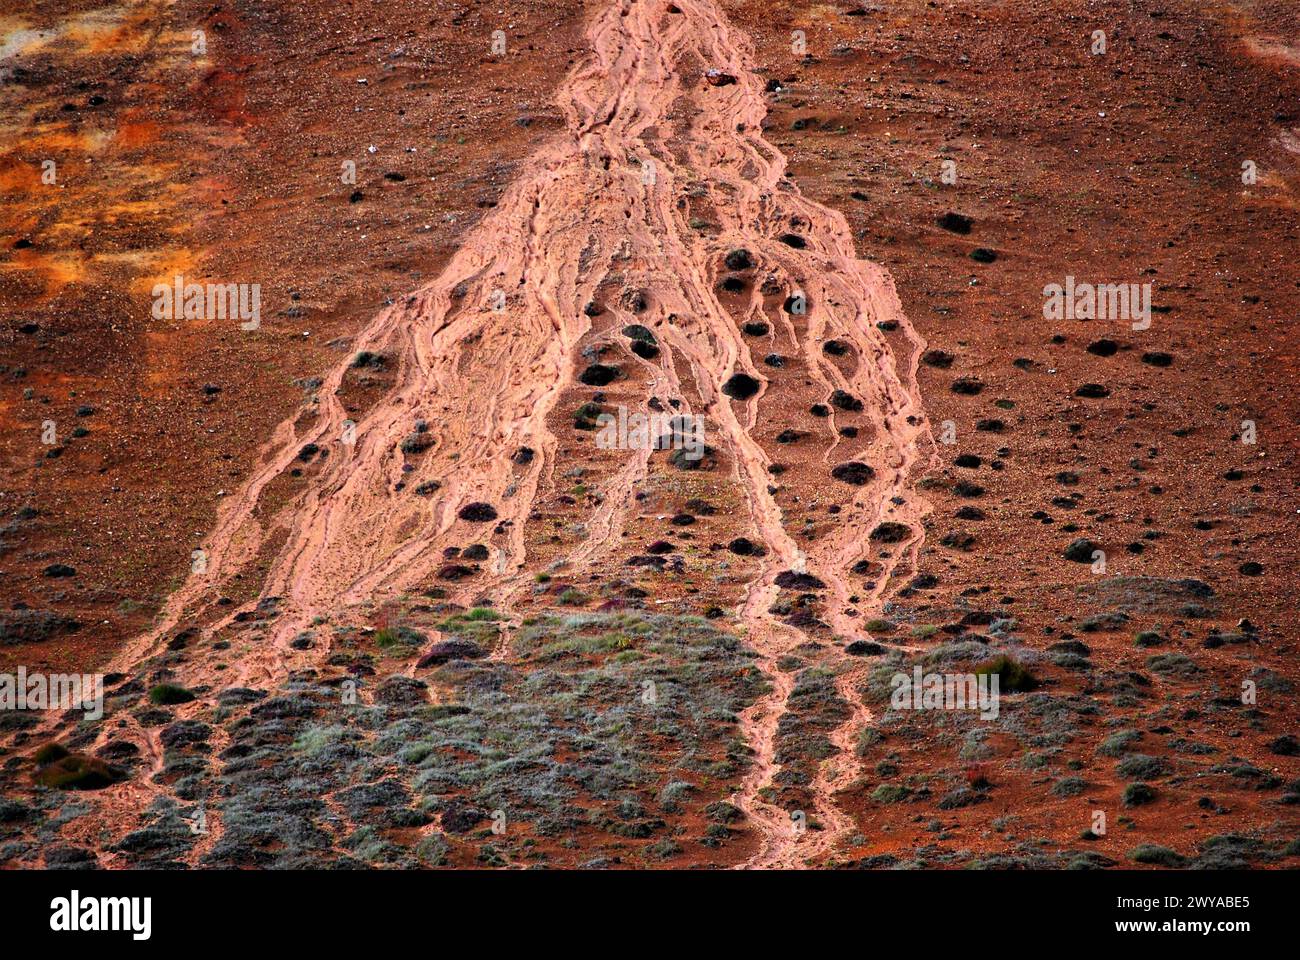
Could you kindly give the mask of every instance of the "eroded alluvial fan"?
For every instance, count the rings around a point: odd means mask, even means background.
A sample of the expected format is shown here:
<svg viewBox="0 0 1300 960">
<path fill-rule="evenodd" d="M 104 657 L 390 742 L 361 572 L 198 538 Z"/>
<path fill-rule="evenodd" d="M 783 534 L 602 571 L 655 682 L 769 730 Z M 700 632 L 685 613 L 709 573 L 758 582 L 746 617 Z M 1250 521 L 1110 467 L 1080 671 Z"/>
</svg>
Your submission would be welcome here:
<svg viewBox="0 0 1300 960">
<path fill-rule="evenodd" d="M 928 452 L 928 430 L 914 383 L 919 346 L 884 270 L 858 260 L 844 218 L 805 199 L 784 175 L 785 160 L 761 135 L 762 85 L 750 69 L 747 42 L 730 29 L 711 2 L 624 0 L 601 12 L 588 33 L 595 52 L 559 91 L 568 131 L 536 154 L 436 280 L 382 312 L 355 341 L 359 355 L 383 358 L 375 375 L 380 393 L 364 411 L 348 410 L 340 390 L 358 372 L 347 362 L 325 377 L 316 413 L 282 423 L 249 483 L 227 503 L 207 543 L 208 568 L 174 595 L 160 629 L 132 651 L 139 656 L 183 621 L 214 630 L 229 626 L 246 608 L 213 605 L 240 578 L 261 582 L 261 597 L 280 597 L 272 639 L 234 661 L 219 683 L 276 681 L 294 668 L 320 662 L 322 651 L 293 643 L 318 615 L 347 620 L 350 608 L 398 595 L 435 577 L 448 547 L 481 542 L 489 556 L 473 582 L 447 584 L 451 598 L 467 602 L 491 587 L 499 600 L 528 582 L 525 524 L 540 489 L 552 480 L 558 447 L 546 420 L 583 366 L 579 346 L 591 328 L 598 291 L 614 274 L 635 297 L 603 301 L 617 329 L 633 323 L 652 327 L 658 352 L 639 361 L 653 365 L 658 395 L 683 399 L 680 413 L 706 415 L 714 430 L 708 442 L 725 450 L 763 545 L 761 572 L 740 604 L 750 643 L 767 669 L 803 637 L 768 614 L 783 571 L 807 572 L 826 587 L 828 625 L 844 637 L 861 633 L 845 612 L 853 592 L 867 608 L 883 594 L 894 566 L 915 558 L 924 506 L 906 490 Z M 825 484 L 850 500 L 825 536 L 797 546 L 771 490 L 772 461 L 755 431 L 774 372 L 797 362 L 824 404 L 855 412 L 859 439 L 843 440 L 831 411 L 824 420 Z M 741 726 L 755 744 L 756 760 L 739 799 L 774 837 L 788 830 L 786 812 L 763 809 L 757 794 L 775 767 L 771 740 L 790 682 L 777 680 L 772 695 L 746 712 Z M 850 590 L 844 576 L 868 551 L 869 533 L 887 520 L 913 530 L 912 540 L 892 550 L 869 590 Z M 313 460 L 304 490 L 275 510 L 268 495 L 311 444 L 328 455 Z M 818 786 L 816 803 L 828 837 L 844 827 L 828 781 Z M 899 365 L 875 324 L 889 321 L 910 353 Z M 746 339 L 761 323 L 780 337 L 781 354 Z M 867 465 L 841 487 L 830 468 L 849 461 Z M 784 843 L 769 841 L 768 861 L 779 862 Z M 197 659 L 183 668 L 216 683 Z M 848 668 L 838 680 L 846 692 L 857 676 Z"/>
<path fill-rule="evenodd" d="M 764 106 L 760 81 L 747 69 L 747 44 L 730 30 L 711 3 L 626 2 L 612 5 L 591 26 L 594 55 L 559 92 L 569 131 L 532 158 L 526 173 L 470 235 L 441 277 L 379 315 L 355 341 L 358 354 L 386 357 L 388 391 L 359 415 L 337 393 L 350 371 L 346 362 L 325 378 L 317 417 L 283 423 L 250 483 L 228 503 L 206 544 L 208 567 L 173 598 L 167 628 L 183 613 L 193 617 L 239 573 L 249 575 L 255 561 L 270 561 L 261 594 L 282 598 L 277 647 L 292 660 L 288 641 L 315 616 L 400 592 L 430 577 L 448 545 L 487 539 L 494 558 L 488 570 L 515 576 L 526 562 L 523 529 L 539 484 L 554 466 L 556 443 L 545 422 L 560 393 L 582 366 L 577 347 L 593 321 L 584 308 L 614 272 L 656 317 L 674 317 L 656 328 L 662 390 L 681 397 L 689 386 L 708 414 L 748 490 L 759 531 L 786 565 L 806 562 L 784 530 L 768 487 L 770 458 L 752 434 L 768 370 L 741 332 L 743 324 L 764 319 L 786 336 L 828 401 L 840 391 L 863 404 L 868 422 L 863 442 L 846 452 L 875 469 L 832 535 L 808 551 L 806 563 L 830 575 L 857 560 L 892 491 L 906 481 L 924 446 L 927 429 L 909 368 L 899 373 L 876 322 L 898 321 L 911 336 L 886 272 L 858 260 L 843 217 L 805 200 L 784 176 L 784 158 L 760 137 Z M 328 450 L 306 490 L 268 518 L 263 494 L 309 443 Z M 750 267 L 754 280 L 738 304 L 719 302 L 718 278 L 731 265 Z M 798 295 L 804 305 L 799 315 L 772 308 L 765 287 L 781 302 Z M 721 388 L 746 377 L 758 386 L 729 402 Z M 691 209 L 709 209 L 709 230 L 691 227 Z M 645 324 L 650 314 L 615 304 L 607 307 Z M 915 521 L 910 506 L 891 509 L 891 520 Z M 710 70 L 737 78 L 735 83 L 712 85 Z M 525 445 L 538 454 L 520 464 L 514 454 Z M 848 347 L 854 363 L 835 363 Z"/>
</svg>

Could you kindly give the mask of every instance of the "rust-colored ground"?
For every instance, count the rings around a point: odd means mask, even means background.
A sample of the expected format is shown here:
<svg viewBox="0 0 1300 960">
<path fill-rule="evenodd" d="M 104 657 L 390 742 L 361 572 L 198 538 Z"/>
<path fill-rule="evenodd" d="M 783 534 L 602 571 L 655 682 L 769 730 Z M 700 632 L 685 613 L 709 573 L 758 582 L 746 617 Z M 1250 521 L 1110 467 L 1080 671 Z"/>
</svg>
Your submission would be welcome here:
<svg viewBox="0 0 1300 960">
<path fill-rule="evenodd" d="M 768 112 L 761 131 L 807 200 L 845 215 L 859 256 L 890 271 L 904 315 L 859 335 L 837 375 L 796 349 L 812 324 L 743 339 L 767 388 L 754 410 L 706 414 L 716 455 L 698 472 L 598 448 L 574 420 L 583 403 L 638 405 L 672 396 L 707 412 L 727 363 L 688 362 L 691 331 L 668 332 L 672 282 L 691 290 L 728 270 L 663 277 L 634 250 L 626 268 L 585 279 L 579 253 L 536 260 L 578 270 L 577 293 L 607 307 L 579 335 L 571 377 L 596 358 L 629 368 L 610 388 L 558 382 L 531 507 L 477 559 L 459 528 L 443 532 L 458 553 L 418 568 L 402 558 L 357 601 L 320 613 L 338 567 L 324 535 L 287 550 L 295 535 L 332 529 L 329 508 L 300 506 L 333 464 L 267 464 L 263 446 L 282 423 L 310 432 L 317 384 L 348 361 L 383 311 L 433 280 L 567 122 L 554 97 L 605 4 L 487 5 L 194 5 L 182 2 L 22 6 L 0 18 L 0 225 L 1 617 L 0 670 L 122 668 L 125 650 L 150 655 L 127 685 L 182 680 L 207 695 L 165 717 L 120 714 L 107 734 L 57 733 L 89 753 L 131 733 L 130 780 L 94 795 L 123 816 L 107 838 L 93 814 L 50 833 L 6 861 L 35 866 L 56 837 L 97 850 L 106 864 L 259 864 L 286 853 L 277 843 L 232 845 L 205 862 L 229 829 L 179 849 L 120 841 L 156 804 L 221 798 L 184 781 L 198 748 L 163 724 L 210 720 L 219 689 L 398 673 L 424 678 L 438 705 L 470 701 L 488 673 L 416 666 L 419 652 L 376 645 L 376 629 L 482 640 L 518 702 L 550 704 L 537 685 L 557 661 L 598 712 L 622 709 L 601 684 L 646 653 L 637 612 L 708 616 L 759 656 L 723 666 L 731 707 L 691 728 L 649 724 L 641 785 L 624 785 L 616 810 L 579 771 L 585 814 L 572 823 L 527 821 L 523 835 L 454 829 L 461 789 L 437 791 L 437 824 L 384 821 L 385 850 L 326 829 L 359 860 L 393 864 L 433 834 L 457 838 L 423 863 L 695 865 L 1109 865 L 1152 843 L 1207 865 L 1284 863 L 1297 838 L 1295 647 L 1298 241 L 1300 22 L 1286 3 L 1178 4 L 1167 10 L 1067 3 L 718 4 L 746 44 Z M 712 95 L 699 43 L 686 37 L 682 101 L 639 94 L 666 119 L 644 139 L 677 157 L 685 223 L 703 252 L 726 248 L 746 228 L 742 194 L 715 189 L 691 139 Z M 882 464 L 907 443 L 870 408 L 822 419 L 808 412 L 835 376 L 873 378 L 852 362 L 884 343 L 903 382 L 915 361 L 909 330 L 929 341 L 917 376 L 931 443 L 887 485 Z M 899 669 L 972 670 L 1001 653 L 1025 663 L 1040 686 L 1004 697 L 1002 721 L 982 727 L 966 715 L 888 711 L 888 676 Z M 150 318 L 151 287 L 175 276 L 262 284 L 263 325 Z M 1078 281 L 1152 284 L 1152 324 L 1043 319 L 1044 285 Z M 191 550 L 208 549 L 235 497 L 263 529 L 215 593 L 193 585 Z M 756 301 L 776 319 L 791 288 L 822 282 L 748 243 L 778 275 L 717 296 L 737 325 Z M 336 419 L 384 409 L 403 381 L 392 368 L 341 372 Z M 675 360 L 662 374 L 626 355 L 627 292 L 650 290 L 650 327 Z M 837 427 L 858 426 L 878 473 L 862 506 L 827 471 L 857 447 Z M 560 652 L 526 633 L 533 618 L 580 610 L 623 620 L 586 647 L 556 624 L 541 630 Z M 18 730 L 8 746 L 6 795 L 27 796 L 44 731 Z M 411 535 L 398 506 L 352 497 L 383 546 Z M 346 788 L 390 769 L 331 774 L 330 807 L 349 828 L 365 825 Z M 489 637 L 445 618 L 474 605 L 506 609 L 507 628 Z M 801 563 L 831 569 L 828 589 L 777 589 L 775 575 Z M 692 737 L 693 800 L 675 807 L 648 785 L 678 778 Z M 515 453 L 513 434 L 480 443 L 452 428 L 454 457 Z M 245 744 L 217 722 L 211 750 L 226 760 L 224 798 Z M 577 733 L 551 745 L 568 778 L 586 764 Z M 897 546 L 866 537 L 893 509 L 912 532 Z M 742 481 L 767 461 L 778 519 Z M 460 483 L 440 447 L 413 477 Z M 1104 571 L 1062 556 L 1079 537 L 1105 552 Z M 474 380 L 472 341 L 454 378 L 431 374 L 429 392 Z M 511 718 L 477 732 L 516 759 L 537 744 L 504 745 Z M 269 616 L 237 617 L 267 591 L 291 600 Z M 692 653 L 656 649 L 651 670 L 682 670 Z M 158 645 L 190 625 L 212 631 L 158 656 Z M 314 758 L 322 732 L 302 730 L 293 749 Z M 846 655 L 845 642 L 870 637 L 883 655 Z M 768 545 L 764 557 L 727 549 L 737 536 Z M 528 559 L 497 577 L 494 550 Z M 939 226 L 946 212 L 971 218 L 968 234 Z M 273 516 L 321 518 L 277 534 Z M 1131 782 L 1152 786 L 1150 802 L 1124 801 Z M 487 52 L 496 28 L 507 29 L 507 54 Z M 1106 31 L 1107 53 L 1090 53 L 1093 30 Z M 468 771 L 476 753 L 449 751 Z"/>
</svg>

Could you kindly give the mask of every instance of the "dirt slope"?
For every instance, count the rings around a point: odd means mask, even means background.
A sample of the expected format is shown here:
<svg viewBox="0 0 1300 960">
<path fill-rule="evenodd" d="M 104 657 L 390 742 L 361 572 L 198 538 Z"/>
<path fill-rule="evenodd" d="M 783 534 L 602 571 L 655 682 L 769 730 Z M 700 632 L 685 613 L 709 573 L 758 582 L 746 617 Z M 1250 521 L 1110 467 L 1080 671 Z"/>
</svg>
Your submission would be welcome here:
<svg viewBox="0 0 1300 960">
<path fill-rule="evenodd" d="M 185 12 L 135 5 L 61 17 L 54 39 L 8 24 L 22 70 L 9 178 L 23 190 L 0 210 L 25 235 L 2 274 L 22 311 L 9 378 L 7 581 L 23 599 L 7 623 L 25 665 L 111 665 L 110 719 L 92 727 L 15 725 L 6 772 L 21 789 L 10 864 L 70 856 L 53 839 L 83 844 L 107 865 L 522 864 L 1109 866 L 1149 843 L 1144 862 L 1278 862 L 1294 832 L 1293 663 L 1285 584 L 1294 565 L 1293 351 L 1295 204 L 1286 11 L 1227 6 L 1193 14 L 1094 10 L 1045 18 L 1023 5 L 764 6 L 632 0 L 588 9 L 528 8 L 488 56 L 493 11 L 438 12 L 423 27 L 391 8 L 384 29 L 337 44 L 311 7 L 208 11 L 212 60 L 187 61 Z M 75 183 L 51 206 L 31 173 L 44 137 L 144 175 L 175 127 L 131 128 L 141 98 L 211 127 L 186 176 L 158 167 L 128 200 Z M 259 280 L 277 309 L 252 335 L 219 321 L 146 328 L 149 286 L 176 271 Z M 1004 697 L 999 721 L 889 708 L 893 673 L 982 669 L 1016 664 L 1033 678 Z M 1042 287 L 1065 278 L 1153 284 L 1152 325 L 1044 319 Z M 30 748 L 52 738 L 115 766 L 71 820 Z M 657 414 L 670 441 L 698 417 L 705 455 L 607 445 L 602 415 Z M 51 113 L 66 64 L 91 58 L 124 100 Z M 52 409 L 57 423 L 90 423 L 53 455 L 31 439 Z M 318 69 L 272 57 L 275 35 L 293 33 Z M 67 210 L 90 212 L 78 256 L 65 235 Z M 1107 553 L 1101 570 L 1063 556 L 1074 540 Z M 339 157 L 357 157 L 359 184 L 338 182 Z M 147 82 L 184 64 L 189 87 Z M 144 240 L 144 210 L 175 242 Z M 1242 185 L 1238 157 L 1256 158 L 1259 182 Z M 194 224 L 181 213 L 203 195 L 213 211 Z M 48 563 L 78 559 L 72 578 L 45 576 Z M 72 555 L 73 530 L 108 527 Z M 285 84 L 319 115 L 286 110 Z M 1188 88 L 1223 110 L 1186 110 Z M 1107 29 L 1109 52 L 1088 52 L 1095 28 Z M 1245 679 L 1259 688 L 1258 703 L 1233 698 Z M 1259 444 L 1241 443 L 1242 420 L 1258 424 Z M 447 124 L 445 104 L 478 106 Z"/>
</svg>

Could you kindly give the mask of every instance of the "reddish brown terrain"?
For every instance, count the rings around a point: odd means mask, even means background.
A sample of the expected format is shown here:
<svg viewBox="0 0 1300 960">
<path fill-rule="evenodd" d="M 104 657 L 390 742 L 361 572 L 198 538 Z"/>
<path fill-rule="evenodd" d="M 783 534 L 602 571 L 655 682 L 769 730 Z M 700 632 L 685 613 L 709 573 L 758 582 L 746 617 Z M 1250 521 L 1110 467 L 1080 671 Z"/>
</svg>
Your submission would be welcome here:
<svg viewBox="0 0 1300 960">
<path fill-rule="evenodd" d="M 1076 2 L 764 4 L 709 0 L 597 0 L 583 4 L 19 3 L 0 16 L 0 601 L 0 672 L 105 672 L 105 713 L 0 711 L 0 866 L 927 867 L 1295 866 L 1300 844 L 1295 606 L 1298 416 L 1294 319 L 1300 309 L 1300 13 L 1284 2 L 1133 4 Z M 914 671 L 999 677 L 999 715 L 891 705 L 891 678 Z M 155 317 L 155 283 L 260 284 L 261 320 Z M 1150 319 L 1047 317 L 1044 287 L 1077 283 L 1150 285 Z M 698 421 L 703 455 L 604 441 L 619 413 L 659 416 L 650 434 L 676 441 Z"/>
</svg>

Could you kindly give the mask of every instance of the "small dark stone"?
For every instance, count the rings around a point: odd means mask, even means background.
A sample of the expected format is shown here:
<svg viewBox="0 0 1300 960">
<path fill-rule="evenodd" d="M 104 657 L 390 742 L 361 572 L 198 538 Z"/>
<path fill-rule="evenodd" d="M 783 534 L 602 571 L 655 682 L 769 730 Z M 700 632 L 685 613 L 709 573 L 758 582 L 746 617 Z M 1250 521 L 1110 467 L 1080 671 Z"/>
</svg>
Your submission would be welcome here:
<svg viewBox="0 0 1300 960">
<path fill-rule="evenodd" d="M 899 543 L 911 537 L 912 531 L 908 525 L 895 521 L 884 521 L 875 528 L 870 535 L 871 540 L 884 543 Z"/>
<path fill-rule="evenodd" d="M 950 367 L 954 359 L 951 354 L 939 349 L 929 349 L 921 356 L 921 361 L 929 366 L 940 369 L 946 369 Z"/>
<path fill-rule="evenodd" d="M 840 409 L 851 412 L 857 412 L 863 410 L 863 405 L 862 401 L 845 391 L 836 389 L 832 394 L 830 398 L 831 404 Z"/>
<path fill-rule="evenodd" d="M 845 650 L 846 654 L 854 656 L 875 656 L 885 654 L 886 648 L 879 644 L 874 642 L 863 640 L 857 640 L 846 645 Z"/>
<path fill-rule="evenodd" d="M 620 374 L 620 369 L 616 366 L 597 363 L 592 363 L 582 373 L 579 379 L 584 384 L 592 386 L 605 386 L 617 379 Z"/>
<path fill-rule="evenodd" d="M 1068 545 L 1063 554 L 1065 559 L 1081 563 L 1090 563 L 1094 560 L 1092 554 L 1100 548 L 1096 543 L 1086 538 L 1078 538 Z"/>
<path fill-rule="evenodd" d="M 937 219 L 937 225 L 943 229 L 959 234 L 965 235 L 970 233 L 973 221 L 969 217 L 953 212 L 947 212 Z"/>
<path fill-rule="evenodd" d="M 740 400 L 746 400 L 758 393 L 761 385 L 760 381 L 744 373 L 736 373 L 726 381 L 722 387 L 722 392 L 728 396 Z"/>
<path fill-rule="evenodd" d="M 489 504 L 481 502 L 471 502 L 461 507 L 457 514 L 461 519 L 471 522 L 488 522 L 497 519 L 498 514 L 495 508 Z"/>
<path fill-rule="evenodd" d="M 842 463 L 832 469 L 831 476 L 835 479 L 853 485 L 861 486 L 869 482 L 874 475 L 874 470 L 868 465 L 860 462 L 853 461 Z"/>
<path fill-rule="evenodd" d="M 783 589 L 798 590 L 812 590 L 824 588 L 825 584 L 821 579 L 811 574 L 789 570 L 779 573 L 775 579 L 775 584 Z"/>
</svg>

